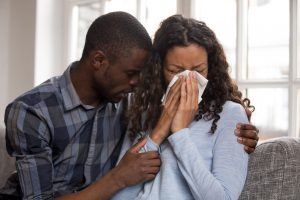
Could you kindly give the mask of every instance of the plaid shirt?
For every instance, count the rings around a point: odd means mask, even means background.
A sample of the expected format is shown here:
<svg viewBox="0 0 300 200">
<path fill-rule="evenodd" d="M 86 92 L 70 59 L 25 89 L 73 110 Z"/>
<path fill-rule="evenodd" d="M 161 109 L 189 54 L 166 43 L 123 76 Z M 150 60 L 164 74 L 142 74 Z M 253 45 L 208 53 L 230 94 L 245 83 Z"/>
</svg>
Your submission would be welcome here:
<svg viewBox="0 0 300 200">
<path fill-rule="evenodd" d="M 10 155 L 16 157 L 16 165 L 20 188 L 24 199 L 50 199 L 54 197 L 80 190 L 84 188 L 105 174 L 114 166 L 119 154 L 120 146 L 122 139 L 123 131 L 121 127 L 120 118 L 122 110 L 121 104 L 116 104 L 106 103 L 97 108 L 82 104 L 71 82 L 70 75 L 70 70 L 73 64 L 65 71 L 62 76 L 52 78 L 18 98 L 7 107 L 5 116 L 6 130 L 7 149 Z"/>
</svg>

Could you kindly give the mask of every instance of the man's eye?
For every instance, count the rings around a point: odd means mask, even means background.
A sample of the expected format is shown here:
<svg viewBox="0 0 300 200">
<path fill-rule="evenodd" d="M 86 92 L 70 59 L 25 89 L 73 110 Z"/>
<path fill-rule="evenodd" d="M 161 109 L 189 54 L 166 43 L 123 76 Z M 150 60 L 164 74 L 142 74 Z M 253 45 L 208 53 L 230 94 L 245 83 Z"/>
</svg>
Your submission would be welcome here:
<svg viewBox="0 0 300 200">
<path fill-rule="evenodd" d="M 138 73 L 140 72 L 128 72 L 126 73 L 128 77 L 132 77 L 140 74 Z"/>
</svg>

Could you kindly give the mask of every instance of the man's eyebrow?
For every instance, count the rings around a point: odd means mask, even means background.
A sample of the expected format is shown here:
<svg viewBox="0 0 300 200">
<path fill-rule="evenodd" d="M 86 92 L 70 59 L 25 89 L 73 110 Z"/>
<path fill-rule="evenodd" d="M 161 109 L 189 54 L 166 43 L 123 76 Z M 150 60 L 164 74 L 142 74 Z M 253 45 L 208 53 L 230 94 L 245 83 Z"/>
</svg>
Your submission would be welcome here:
<svg viewBox="0 0 300 200">
<path fill-rule="evenodd" d="M 141 71 L 141 69 L 129 69 L 125 71 L 127 72 L 131 72 L 140 73 Z"/>
</svg>

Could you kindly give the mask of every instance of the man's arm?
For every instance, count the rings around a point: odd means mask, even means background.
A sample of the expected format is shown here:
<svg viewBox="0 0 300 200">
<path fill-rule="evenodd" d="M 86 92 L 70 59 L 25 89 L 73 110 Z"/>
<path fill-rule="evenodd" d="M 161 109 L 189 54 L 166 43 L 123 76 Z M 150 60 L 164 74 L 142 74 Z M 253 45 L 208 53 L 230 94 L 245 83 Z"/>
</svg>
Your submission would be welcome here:
<svg viewBox="0 0 300 200">
<path fill-rule="evenodd" d="M 52 148 L 51 150 L 49 131 L 42 114 L 37 111 L 33 108 L 21 102 L 16 102 L 8 106 L 5 119 L 7 131 L 7 144 L 9 153 L 13 156 L 17 157 L 17 168 L 23 199 L 33 199 L 37 198 L 46 199 L 53 198 L 53 182 L 52 178 L 54 172 L 52 160 Z M 63 196 L 57 199 L 70 199 L 74 200 L 79 199 L 89 200 L 98 199 L 108 199 L 117 191 L 125 187 L 153 179 L 159 170 L 160 162 L 159 156 L 157 152 L 138 153 L 147 141 L 142 141 L 131 148 L 127 152 L 117 167 L 113 169 L 103 177 L 81 191 Z"/>
<path fill-rule="evenodd" d="M 103 200 L 110 199 L 115 193 L 123 188 L 143 182 L 148 181 L 154 179 L 159 170 L 160 164 L 159 154 L 157 152 L 153 152 L 139 153 L 140 149 L 146 144 L 146 140 L 144 139 L 132 147 L 131 147 L 124 156 L 118 165 L 103 177 L 88 187 L 81 191 L 60 197 L 55 199 L 60 200 L 83 200 L 81 199 L 90 200 Z"/>
</svg>

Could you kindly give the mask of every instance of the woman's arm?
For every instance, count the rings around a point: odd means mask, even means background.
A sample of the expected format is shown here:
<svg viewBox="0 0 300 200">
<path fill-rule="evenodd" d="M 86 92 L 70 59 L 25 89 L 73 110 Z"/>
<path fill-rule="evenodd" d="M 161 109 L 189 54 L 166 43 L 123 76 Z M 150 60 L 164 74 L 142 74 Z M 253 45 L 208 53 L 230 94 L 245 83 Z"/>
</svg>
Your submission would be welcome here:
<svg viewBox="0 0 300 200">
<path fill-rule="evenodd" d="M 197 146 L 190 136 L 190 129 L 188 128 L 183 129 L 175 133 L 168 138 L 177 159 L 178 165 L 195 199 L 238 199 L 243 187 L 246 178 L 247 170 L 248 157 L 247 153 L 243 150 L 243 146 L 237 142 L 234 134 L 235 124 L 238 122 L 247 123 L 247 119 L 242 107 L 240 106 L 235 106 L 235 109 L 230 112 L 228 120 L 223 120 L 222 122 L 225 126 L 217 125 L 222 130 L 216 132 L 217 136 L 214 147 L 212 150 L 213 154 L 212 168 L 208 170 L 201 155 L 204 152 L 199 152 Z"/>
</svg>

